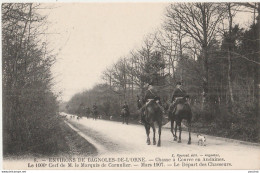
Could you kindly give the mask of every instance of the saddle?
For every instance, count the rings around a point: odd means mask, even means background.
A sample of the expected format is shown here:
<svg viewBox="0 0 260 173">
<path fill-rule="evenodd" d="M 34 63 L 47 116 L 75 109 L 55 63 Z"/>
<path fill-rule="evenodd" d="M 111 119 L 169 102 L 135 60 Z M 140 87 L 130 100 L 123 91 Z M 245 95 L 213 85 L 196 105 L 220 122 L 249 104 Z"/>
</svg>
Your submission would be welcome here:
<svg viewBox="0 0 260 173">
<path fill-rule="evenodd" d="M 164 108 L 159 104 L 159 100 L 155 98 L 156 99 L 148 99 L 145 105 L 144 106 L 144 112 L 143 113 L 146 119 L 147 115 L 146 113 L 147 111 L 147 106 L 151 104 L 154 104 L 159 107 L 160 110 L 164 113 L 165 113 Z"/>
<path fill-rule="evenodd" d="M 187 103 L 186 97 L 176 97 L 175 99 L 175 103 L 176 105 L 179 104 L 183 104 Z"/>
<path fill-rule="evenodd" d="M 175 97 L 175 102 L 173 103 L 174 105 L 172 112 L 173 115 L 176 111 L 178 103 L 179 104 L 189 105 L 188 101 L 187 101 L 186 97 L 177 97 L 176 99 Z"/>
<path fill-rule="evenodd" d="M 146 107 L 150 104 L 156 100 L 153 99 L 148 99 L 146 103 L 145 104 Z"/>
</svg>

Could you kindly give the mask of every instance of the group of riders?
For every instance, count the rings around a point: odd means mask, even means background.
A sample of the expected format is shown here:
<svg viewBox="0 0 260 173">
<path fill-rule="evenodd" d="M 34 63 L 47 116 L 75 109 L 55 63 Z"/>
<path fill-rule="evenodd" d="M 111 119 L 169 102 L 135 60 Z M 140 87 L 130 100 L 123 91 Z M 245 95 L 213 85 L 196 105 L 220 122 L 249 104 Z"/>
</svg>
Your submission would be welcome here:
<svg viewBox="0 0 260 173">
<path fill-rule="evenodd" d="M 98 108 L 95 102 L 92 107 L 92 110 L 88 107 L 84 109 L 84 110 L 86 114 L 87 115 L 89 115 L 91 113 L 94 115 L 92 116 L 97 116 L 98 112 Z M 89 116 L 87 116 L 87 117 L 88 117 Z"/>
<path fill-rule="evenodd" d="M 150 104 L 151 101 L 155 101 L 155 102 L 158 106 L 163 114 L 166 114 L 166 111 L 162 104 L 161 100 L 157 93 L 153 84 L 154 83 L 150 83 L 149 82 L 148 87 L 142 100 L 141 99 L 142 104 L 139 108 L 140 114 L 141 114 L 141 118 L 139 122 L 143 124 L 145 121 L 145 111 L 146 107 Z M 176 88 L 174 90 L 172 94 L 171 101 L 171 103 L 167 112 L 168 116 L 168 120 L 170 116 L 175 113 L 176 109 L 176 106 L 180 103 L 184 103 L 186 98 L 188 98 L 189 97 L 186 92 L 182 87 L 182 83 L 181 82 L 177 82 L 176 84 Z M 129 107 L 126 101 L 125 101 L 122 107 L 122 109 L 125 109 L 128 115 L 130 114 Z M 95 102 L 92 108 L 92 112 L 93 114 L 97 114 L 97 107 Z M 88 109 L 89 112 L 90 110 L 90 108 L 86 108 Z M 140 100 L 137 101 L 140 103 Z"/>
<path fill-rule="evenodd" d="M 145 121 L 145 111 L 146 107 L 150 104 L 151 101 L 155 101 L 155 102 L 158 106 L 163 114 L 167 113 L 166 112 L 165 108 L 162 105 L 161 99 L 160 98 L 156 93 L 156 92 L 152 83 L 150 83 L 146 92 L 143 100 L 143 105 L 140 109 L 141 115 L 141 123 L 144 123 Z M 171 103 L 169 107 L 168 115 L 168 119 L 170 119 L 170 116 L 175 113 L 177 104 L 186 102 L 185 101 L 185 99 L 189 97 L 186 92 L 182 87 L 182 83 L 181 82 L 177 82 L 176 85 L 176 87 L 173 92 L 172 95 L 171 99 Z"/>
<path fill-rule="evenodd" d="M 148 85 L 148 89 L 147 89 L 143 98 L 141 102 L 139 99 L 139 97 L 138 96 L 138 101 L 139 103 L 142 102 L 142 104 L 139 108 L 139 109 L 141 116 L 141 120 L 138 122 L 144 124 L 145 120 L 145 111 L 147 106 L 153 101 L 157 104 L 163 114 L 166 114 L 166 111 L 162 104 L 161 100 L 157 93 L 153 84 L 154 83 L 149 83 Z M 169 107 L 168 115 L 168 119 L 169 119 L 171 115 L 175 113 L 176 109 L 176 106 L 180 103 L 185 103 L 187 98 L 189 97 L 186 92 L 182 87 L 182 83 L 181 82 L 177 82 L 176 85 L 176 87 L 173 92 L 171 99 L 171 103 Z M 122 107 L 122 109 L 125 109 L 129 114 L 129 108 L 127 104 L 127 102 L 126 101 Z"/>
</svg>

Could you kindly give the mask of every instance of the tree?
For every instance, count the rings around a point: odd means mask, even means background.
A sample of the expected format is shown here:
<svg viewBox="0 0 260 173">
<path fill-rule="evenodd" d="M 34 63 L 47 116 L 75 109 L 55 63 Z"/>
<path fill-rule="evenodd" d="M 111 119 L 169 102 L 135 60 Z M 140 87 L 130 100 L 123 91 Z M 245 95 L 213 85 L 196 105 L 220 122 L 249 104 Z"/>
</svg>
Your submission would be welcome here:
<svg viewBox="0 0 260 173">
<path fill-rule="evenodd" d="M 200 59 L 197 60 L 202 63 L 203 74 L 202 79 L 203 77 L 203 102 L 202 100 L 203 106 L 207 102 L 208 90 L 208 73 L 209 69 L 208 64 L 208 59 L 209 57 L 208 52 L 209 46 L 212 40 L 217 37 L 217 33 L 220 23 L 223 18 L 224 10 L 221 8 L 222 4 L 216 3 L 179 3 L 170 5 L 167 9 L 167 13 L 166 15 L 168 19 L 172 21 L 168 24 L 174 28 L 181 27 L 186 34 L 197 42 L 200 46 L 202 55 Z"/>
<path fill-rule="evenodd" d="M 45 20 L 45 18 L 38 14 L 37 11 L 39 4 L 26 3 L 8 3 L 6 4 L 2 4 L 2 50 L 3 54 L 2 58 L 3 74 L 3 139 L 4 154 L 25 152 L 30 150 L 36 152 L 54 152 L 52 151 L 45 151 L 34 146 L 42 145 L 43 146 L 54 145 L 52 141 L 47 144 L 49 138 L 51 140 L 51 135 L 50 131 L 54 129 L 53 123 L 58 122 L 54 120 L 49 121 L 56 115 L 58 108 L 56 97 L 57 97 L 52 91 L 52 77 L 50 69 L 55 60 L 55 57 L 47 52 L 47 44 L 41 40 L 39 36 Z"/>
</svg>

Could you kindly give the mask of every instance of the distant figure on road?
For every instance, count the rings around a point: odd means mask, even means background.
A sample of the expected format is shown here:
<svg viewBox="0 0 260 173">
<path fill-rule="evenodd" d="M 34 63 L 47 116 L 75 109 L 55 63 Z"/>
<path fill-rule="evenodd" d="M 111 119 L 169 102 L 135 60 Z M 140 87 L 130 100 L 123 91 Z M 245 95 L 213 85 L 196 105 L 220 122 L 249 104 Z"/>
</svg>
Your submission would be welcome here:
<svg viewBox="0 0 260 173">
<path fill-rule="evenodd" d="M 128 120 L 130 112 L 129 113 L 129 108 L 126 101 L 125 102 L 123 106 L 122 105 L 121 115 L 123 119 L 123 125 L 126 121 L 126 124 L 128 124 Z"/>
<path fill-rule="evenodd" d="M 85 112 L 87 118 L 89 118 L 90 112 L 91 114 L 91 109 L 88 107 L 86 107 Z"/>
<path fill-rule="evenodd" d="M 94 119 L 96 120 L 97 118 L 97 113 L 98 115 L 96 103 L 95 102 L 92 108 L 93 118 Z"/>
<path fill-rule="evenodd" d="M 78 115 L 77 119 L 83 118 L 82 117 L 84 114 L 84 105 L 85 104 L 81 103 L 78 108 L 77 111 L 77 117 Z"/>
<path fill-rule="evenodd" d="M 125 109 L 127 113 L 128 116 L 129 114 L 129 108 L 127 102 L 125 100 L 123 107 L 122 105 L 122 109 Z"/>
</svg>

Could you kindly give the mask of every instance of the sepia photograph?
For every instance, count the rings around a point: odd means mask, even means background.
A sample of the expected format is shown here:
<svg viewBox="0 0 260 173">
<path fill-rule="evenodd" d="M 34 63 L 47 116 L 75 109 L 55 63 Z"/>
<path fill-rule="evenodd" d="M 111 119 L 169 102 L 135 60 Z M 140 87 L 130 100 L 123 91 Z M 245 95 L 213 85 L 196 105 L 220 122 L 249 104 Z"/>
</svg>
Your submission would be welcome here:
<svg viewBox="0 0 260 173">
<path fill-rule="evenodd" d="M 20 1 L 11 3 L 4 0 L 1 4 L 2 68 L 2 112 L 1 121 L 2 170 L 18 170 L 22 173 L 31 170 L 248 170 L 245 172 L 258 173 L 260 169 L 260 106 L 259 102 L 260 86 L 260 2 L 212 2 L 136 1 L 89 1 L 67 2 L 63 1 L 37 2 Z"/>
</svg>

